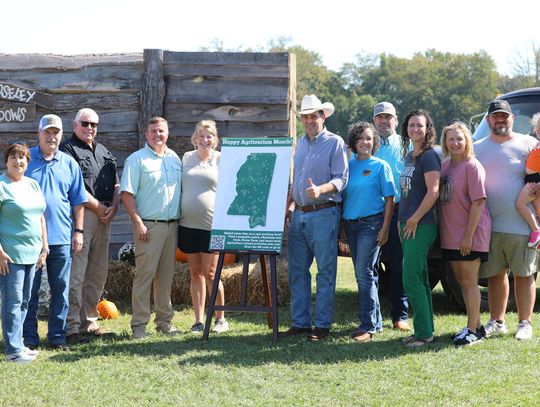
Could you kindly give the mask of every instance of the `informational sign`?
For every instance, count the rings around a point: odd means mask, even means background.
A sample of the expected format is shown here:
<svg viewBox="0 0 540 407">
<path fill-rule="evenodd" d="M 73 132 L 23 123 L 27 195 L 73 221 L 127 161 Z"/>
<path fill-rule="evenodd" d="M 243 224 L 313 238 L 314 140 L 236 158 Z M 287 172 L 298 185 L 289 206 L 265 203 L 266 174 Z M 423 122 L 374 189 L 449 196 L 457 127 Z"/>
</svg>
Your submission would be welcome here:
<svg viewBox="0 0 540 407">
<path fill-rule="evenodd" d="M 215 250 L 261 251 L 276 252 L 281 251 L 292 149 L 292 138 L 224 138 L 222 142 L 216 201 L 212 227 L 210 249 Z"/>
</svg>

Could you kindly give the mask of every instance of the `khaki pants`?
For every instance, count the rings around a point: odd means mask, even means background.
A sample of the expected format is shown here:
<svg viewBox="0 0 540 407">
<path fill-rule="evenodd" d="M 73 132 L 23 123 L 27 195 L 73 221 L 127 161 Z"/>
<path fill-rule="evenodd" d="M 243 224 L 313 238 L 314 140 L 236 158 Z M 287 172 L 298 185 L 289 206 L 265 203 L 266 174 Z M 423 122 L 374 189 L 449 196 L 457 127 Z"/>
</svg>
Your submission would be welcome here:
<svg viewBox="0 0 540 407">
<path fill-rule="evenodd" d="M 96 213 L 86 209 L 84 219 L 84 236 L 83 247 L 72 259 L 69 290 L 69 309 L 67 319 L 67 335 L 78 333 L 84 333 L 99 328 L 97 323 L 98 317 L 97 305 L 101 298 L 108 272 L 108 253 L 110 225 L 100 223 Z"/>
<path fill-rule="evenodd" d="M 133 311 L 131 323 L 132 329 L 146 326 L 150 319 L 150 296 L 153 281 L 154 296 L 155 322 L 158 328 L 172 321 L 174 314 L 171 301 L 171 291 L 173 276 L 175 268 L 175 253 L 177 242 L 177 223 L 161 223 L 144 221 L 150 237 L 147 242 L 140 241 L 134 228 L 135 256 L 136 270 L 133 282 L 132 299 L 132 305 Z"/>
</svg>

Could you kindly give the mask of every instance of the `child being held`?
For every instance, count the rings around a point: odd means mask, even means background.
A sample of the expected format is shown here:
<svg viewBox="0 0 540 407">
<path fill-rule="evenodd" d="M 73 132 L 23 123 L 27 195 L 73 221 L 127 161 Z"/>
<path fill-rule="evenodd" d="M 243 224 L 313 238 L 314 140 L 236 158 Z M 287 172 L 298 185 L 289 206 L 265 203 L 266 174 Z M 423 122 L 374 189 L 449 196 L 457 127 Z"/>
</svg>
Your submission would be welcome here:
<svg viewBox="0 0 540 407">
<path fill-rule="evenodd" d="M 538 223 L 537 215 L 540 214 L 540 195 L 536 195 L 530 183 L 540 183 L 540 141 L 534 149 L 530 152 L 526 161 L 526 175 L 524 179 L 525 183 L 516 201 L 516 207 L 524 219 L 527 223 L 531 230 L 528 245 L 529 248 L 535 248 L 539 249 L 540 239 L 540 227 Z M 534 214 L 531 210 L 528 205 L 531 201 L 535 209 Z"/>
</svg>

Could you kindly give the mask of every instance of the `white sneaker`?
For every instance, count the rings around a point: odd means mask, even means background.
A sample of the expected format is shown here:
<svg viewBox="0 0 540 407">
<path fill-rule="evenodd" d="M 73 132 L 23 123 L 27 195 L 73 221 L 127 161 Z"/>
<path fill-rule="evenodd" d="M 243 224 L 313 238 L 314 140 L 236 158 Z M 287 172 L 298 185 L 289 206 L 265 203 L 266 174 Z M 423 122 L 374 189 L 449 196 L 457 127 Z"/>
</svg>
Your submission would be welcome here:
<svg viewBox="0 0 540 407">
<path fill-rule="evenodd" d="M 39 354 L 40 353 L 36 350 L 33 350 L 26 347 L 23 348 L 23 353 L 24 353 L 29 356 L 35 359 Z"/>
<path fill-rule="evenodd" d="M 500 323 L 495 320 L 488 320 L 490 321 L 486 324 L 485 329 L 486 337 L 497 335 L 507 334 L 508 330 L 504 322 Z"/>
<path fill-rule="evenodd" d="M 519 322 L 519 323 L 516 334 L 515 333 L 515 338 L 519 340 L 527 340 L 531 339 L 533 335 L 532 330 L 532 326 L 527 320 L 523 320 Z"/>
<path fill-rule="evenodd" d="M 16 363 L 30 363 L 34 361 L 35 357 L 30 356 L 23 352 L 19 352 L 21 353 L 9 354 L 5 356 L 6 361 Z"/>
<path fill-rule="evenodd" d="M 213 332 L 218 333 L 223 333 L 229 330 L 229 326 L 227 320 L 224 318 L 218 318 L 220 319 L 216 319 L 215 324 L 213 330 Z"/>
</svg>

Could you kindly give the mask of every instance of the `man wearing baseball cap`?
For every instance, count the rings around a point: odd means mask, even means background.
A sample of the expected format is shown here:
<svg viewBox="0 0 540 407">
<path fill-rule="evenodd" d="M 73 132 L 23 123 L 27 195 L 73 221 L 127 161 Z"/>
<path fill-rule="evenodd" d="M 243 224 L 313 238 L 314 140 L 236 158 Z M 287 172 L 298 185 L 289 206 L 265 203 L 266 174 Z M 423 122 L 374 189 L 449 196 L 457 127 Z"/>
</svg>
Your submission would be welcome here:
<svg viewBox="0 0 540 407">
<path fill-rule="evenodd" d="M 309 341 L 319 341 L 328 337 L 333 316 L 337 267 L 337 239 L 341 215 L 342 190 L 346 187 L 348 176 L 348 164 L 344 140 L 340 137 L 328 131 L 324 124 L 326 119 L 334 113 L 334 104 L 327 102 L 323 103 L 314 95 L 306 95 L 302 101 L 300 113 L 306 134 L 298 140 L 294 160 L 293 179 L 288 204 L 287 221 L 289 225 L 288 246 L 288 261 L 289 283 L 291 291 L 291 327 L 281 336 L 295 336 L 306 333 Z M 317 265 L 315 312 L 312 331 L 311 297 L 311 277 L 310 268 L 314 257 Z"/>
<path fill-rule="evenodd" d="M 494 100 L 489 105 L 486 119 L 491 131 L 490 136 L 474 143 L 475 154 L 486 170 L 486 181 L 487 203 L 492 222 L 492 229 L 489 260 L 481 265 L 479 278 L 488 278 L 488 289 L 490 313 L 490 319 L 485 328 L 486 336 L 506 334 L 508 330 L 504 321 L 509 291 L 509 284 L 507 274 L 510 268 L 513 273 L 519 322 L 515 338 L 521 340 L 532 338 L 531 320 L 536 294 L 535 280 L 533 276 L 537 269 L 537 249 L 528 247 L 530 229 L 516 208 L 516 200 L 523 186 L 526 158 L 537 142 L 533 137 L 513 132 L 512 128 L 514 120 L 510 104 L 504 100 Z"/>
<path fill-rule="evenodd" d="M 68 294 L 72 251 L 76 254 L 83 246 L 83 206 L 87 200 L 81 171 L 78 164 L 73 158 L 58 150 L 62 137 L 62 120 L 54 114 L 47 114 L 40 119 L 38 132 L 39 144 L 29 150 L 31 157 L 25 175 L 35 179 L 41 187 L 46 203 L 45 217 L 50 251 L 46 261 L 46 270 L 51 292 L 49 308 L 48 341 L 51 348 L 62 351 L 68 351 L 66 340 L 66 324 L 68 309 Z M 24 345 L 34 350 L 39 344 L 37 325 L 38 294 L 41 281 L 42 269 L 38 269 L 35 275 L 28 310 L 23 329 Z"/>
<path fill-rule="evenodd" d="M 405 331 L 411 330 L 408 321 L 408 301 L 403 287 L 402 278 L 403 266 L 402 268 L 403 256 L 401 242 L 398 235 L 397 218 L 400 196 L 400 189 L 398 186 L 395 191 L 394 200 L 394 211 L 389 231 L 388 243 L 382 247 L 382 255 L 390 260 L 390 297 L 392 309 L 391 312 L 394 329 Z M 399 178 L 404 168 L 404 160 L 401 151 L 401 136 L 395 132 L 398 122 L 395 106 L 391 103 L 383 101 L 374 105 L 373 121 L 381 140 L 380 145 L 374 156 L 386 161 L 391 167 L 394 180 L 394 185 L 399 186 Z"/>
</svg>

